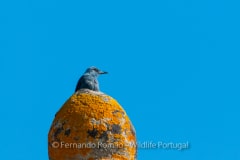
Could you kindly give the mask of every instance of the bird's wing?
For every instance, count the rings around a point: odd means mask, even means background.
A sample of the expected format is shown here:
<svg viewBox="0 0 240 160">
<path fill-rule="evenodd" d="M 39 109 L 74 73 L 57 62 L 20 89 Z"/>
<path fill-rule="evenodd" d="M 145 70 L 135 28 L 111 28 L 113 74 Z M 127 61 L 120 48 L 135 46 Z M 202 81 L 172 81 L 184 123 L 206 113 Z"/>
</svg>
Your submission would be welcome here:
<svg viewBox="0 0 240 160">
<path fill-rule="evenodd" d="M 83 80 L 83 75 L 79 80 L 75 89 L 75 92 L 79 90 L 81 88 Z"/>
<path fill-rule="evenodd" d="M 94 79 L 92 77 L 86 74 L 82 76 L 79 80 L 76 87 L 75 92 L 79 90 L 79 89 L 86 88 L 92 90 L 93 90 L 95 89 L 95 85 L 92 79 Z"/>
</svg>

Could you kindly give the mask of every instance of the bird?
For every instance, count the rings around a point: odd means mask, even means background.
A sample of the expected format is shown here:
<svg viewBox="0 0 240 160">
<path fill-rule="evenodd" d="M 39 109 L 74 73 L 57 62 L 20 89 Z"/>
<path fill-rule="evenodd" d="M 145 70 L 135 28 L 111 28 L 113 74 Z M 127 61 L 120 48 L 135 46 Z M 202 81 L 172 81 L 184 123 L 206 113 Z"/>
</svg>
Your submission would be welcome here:
<svg viewBox="0 0 240 160">
<path fill-rule="evenodd" d="M 99 75 L 103 74 L 107 74 L 109 72 L 102 71 L 99 69 L 93 66 L 88 68 L 87 68 L 85 72 L 80 78 L 78 81 L 77 86 L 76 84 L 75 92 L 76 92 L 81 89 L 87 89 L 95 91 L 99 91 L 99 84 L 97 79 Z"/>
</svg>

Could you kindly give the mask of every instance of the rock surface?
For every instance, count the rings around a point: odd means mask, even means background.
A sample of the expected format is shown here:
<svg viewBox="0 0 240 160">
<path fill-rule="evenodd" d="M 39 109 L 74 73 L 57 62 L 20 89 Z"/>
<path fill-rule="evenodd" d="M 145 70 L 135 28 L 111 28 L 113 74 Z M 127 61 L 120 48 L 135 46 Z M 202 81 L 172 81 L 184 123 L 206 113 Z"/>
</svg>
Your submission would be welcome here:
<svg viewBox="0 0 240 160">
<path fill-rule="evenodd" d="M 135 130 L 125 111 L 118 103 L 118 102 L 111 97 L 101 92 L 97 92 L 86 89 L 81 89 L 71 96 L 58 112 L 55 117 L 54 121 L 52 123 L 48 136 L 48 146 L 49 160 L 136 160 L 137 151 Z"/>
</svg>

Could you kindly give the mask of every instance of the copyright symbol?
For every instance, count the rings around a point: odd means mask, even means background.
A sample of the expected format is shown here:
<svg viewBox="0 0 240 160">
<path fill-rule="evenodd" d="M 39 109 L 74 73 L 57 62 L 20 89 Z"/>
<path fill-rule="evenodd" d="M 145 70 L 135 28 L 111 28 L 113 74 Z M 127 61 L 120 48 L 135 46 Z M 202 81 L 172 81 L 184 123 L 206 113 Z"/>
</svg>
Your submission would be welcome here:
<svg viewBox="0 0 240 160">
<path fill-rule="evenodd" d="M 53 142 L 52 145 L 53 148 L 58 148 L 60 144 L 57 142 Z"/>
</svg>

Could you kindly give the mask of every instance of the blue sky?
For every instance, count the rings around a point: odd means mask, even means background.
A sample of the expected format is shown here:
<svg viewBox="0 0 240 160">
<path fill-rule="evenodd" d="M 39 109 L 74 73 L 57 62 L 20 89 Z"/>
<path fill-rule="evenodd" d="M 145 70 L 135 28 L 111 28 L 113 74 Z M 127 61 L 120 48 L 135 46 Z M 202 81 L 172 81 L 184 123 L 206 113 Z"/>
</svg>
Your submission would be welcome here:
<svg viewBox="0 0 240 160">
<path fill-rule="evenodd" d="M 59 1 L 55 0 L 17 1 L 11 0 L 0 2 L 0 34 L 1 106 L 1 147 L 2 159 L 37 160 L 47 160 L 47 134 L 55 114 L 66 100 L 72 95 L 79 78 L 86 68 L 93 65 L 110 73 L 99 78 L 101 90 L 115 98 L 123 106 L 136 128 L 138 140 L 142 142 L 146 141 L 159 142 L 189 142 L 192 147 L 183 151 L 158 149 L 139 149 L 138 160 L 155 159 L 204 160 L 233 160 L 240 159 L 240 132 L 239 125 L 240 89 L 239 82 L 240 56 L 239 5 L 237 1 L 218 0 L 184 1 L 171 0 L 167 1 L 95 1 L 82 2 L 78 1 Z"/>
</svg>

